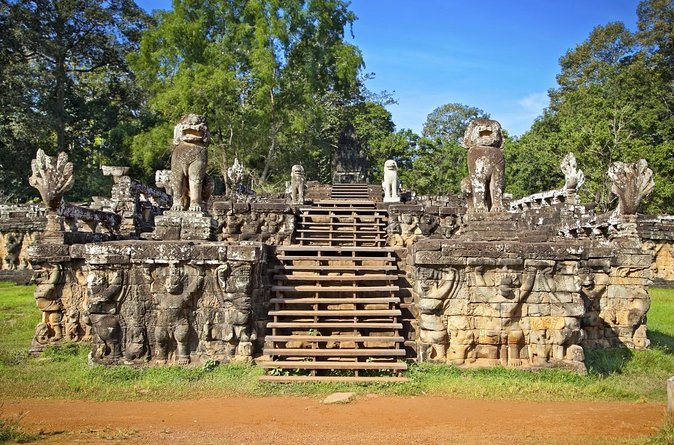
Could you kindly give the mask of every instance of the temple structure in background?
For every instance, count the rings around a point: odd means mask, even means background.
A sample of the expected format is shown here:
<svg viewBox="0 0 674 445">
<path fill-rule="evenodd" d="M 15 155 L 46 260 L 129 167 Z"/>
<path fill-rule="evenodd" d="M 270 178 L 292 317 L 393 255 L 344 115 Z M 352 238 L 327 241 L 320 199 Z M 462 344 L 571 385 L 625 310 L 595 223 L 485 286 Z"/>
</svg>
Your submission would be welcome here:
<svg viewBox="0 0 674 445">
<path fill-rule="evenodd" d="M 232 170 L 226 196 L 212 195 L 212 180 L 205 174 L 209 128 L 202 117 L 188 114 L 176 125 L 171 170 L 158 172 L 156 188 L 131 179 L 123 167 L 105 167 L 115 181 L 110 198 L 95 198 L 89 207 L 71 205 L 62 198 L 75 179 L 64 153 L 54 159 L 38 151 L 31 179 L 47 206 L 0 208 L 9 217 L 0 224 L 3 271 L 34 273 L 36 303 L 43 316 L 36 329 L 31 351 L 38 353 L 48 346 L 69 341 L 91 343 L 91 361 L 104 364 L 188 365 L 209 360 L 254 362 L 268 370 L 262 380 L 401 381 L 409 360 L 449 363 L 461 366 L 496 366 L 538 368 L 559 366 L 585 372 L 584 349 L 596 347 L 647 348 L 646 317 L 650 304 L 648 289 L 653 279 L 672 280 L 672 261 L 657 258 L 672 257 L 672 218 L 637 215 L 638 204 L 653 190 L 652 173 L 645 162 L 612 164 L 609 174 L 620 205 L 612 212 L 597 215 L 592 205 L 580 204 L 577 193 L 585 178 L 571 153 L 560 162 L 566 184 L 513 202 L 503 191 L 505 166 L 501 128 L 497 121 L 478 119 L 469 126 L 464 139 L 471 173 L 461 182 L 462 196 L 416 196 L 399 192 L 394 159 L 386 162 L 383 187 L 367 184 L 365 160 L 347 133 L 334 164 L 333 186 L 305 181 L 302 165 L 293 166 L 287 196 L 252 194 L 236 182 L 242 175 Z"/>
</svg>

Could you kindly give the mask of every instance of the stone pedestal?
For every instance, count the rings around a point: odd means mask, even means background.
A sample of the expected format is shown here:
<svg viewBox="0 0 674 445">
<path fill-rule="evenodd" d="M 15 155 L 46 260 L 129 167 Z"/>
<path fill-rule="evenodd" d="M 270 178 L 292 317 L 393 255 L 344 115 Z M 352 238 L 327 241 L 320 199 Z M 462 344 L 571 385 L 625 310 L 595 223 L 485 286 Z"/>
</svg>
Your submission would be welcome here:
<svg viewBox="0 0 674 445">
<path fill-rule="evenodd" d="M 217 228 L 217 221 L 212 218 L 207 214 L 202 212 L 174 211 L 166 211 L 160 216 L 155 217 L 155 223 L 156 227 L 154 232 L 152 238 L 156 240 L 211 240 L 215 239 L 215 232 Z"/>
</svg>

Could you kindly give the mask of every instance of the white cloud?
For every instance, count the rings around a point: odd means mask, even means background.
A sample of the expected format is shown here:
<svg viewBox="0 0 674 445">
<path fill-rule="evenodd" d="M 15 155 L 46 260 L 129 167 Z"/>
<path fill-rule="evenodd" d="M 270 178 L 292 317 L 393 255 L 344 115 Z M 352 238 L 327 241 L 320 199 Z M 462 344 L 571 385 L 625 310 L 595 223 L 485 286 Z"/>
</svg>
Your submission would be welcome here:
<svg viewBox="0 0 674 445">
<path fill-rule="evenodd" d="M 546 92 L 542 93 L 534 93 L 530 94 L 519 100 L 518 99 L 518 104 L 526 110 L 532 113 L 536 113 L 536 116 L 540 115 L 543 109 L 548 105 L 549 101 L 548 96 Z"/>
</svg>

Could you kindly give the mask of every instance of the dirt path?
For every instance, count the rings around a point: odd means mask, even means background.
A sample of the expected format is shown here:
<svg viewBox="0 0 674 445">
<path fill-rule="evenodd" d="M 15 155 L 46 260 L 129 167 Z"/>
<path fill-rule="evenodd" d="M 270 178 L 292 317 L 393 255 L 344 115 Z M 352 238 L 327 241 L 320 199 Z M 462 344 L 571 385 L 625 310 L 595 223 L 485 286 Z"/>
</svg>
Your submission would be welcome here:
<svg viewBox="0 0 674 445">
<path fill-rule="evenodd" d="M 146 445 L 174 443 L 218 444 L 304 444 L 321 445 L 344 444 L 430 445 L 441 444 L 586 444 L 619 443 L 623 440 L 651 434 L 661 426 L 664 416 L 664 405 L 641 403 L 595 402 L 552 402 L 461 400 L 442 397 L 391 397 L 362 395 L 347 405 L 322 405 L 320 399 L 305 397 L 271 397 L 249 398 L 239 397 L 168 402 L 117 402 L 20 400 L 3 402 L 2 414 L 5 418 L 23 413 L 20 423 L 26 430 L 56 433 L 40 443 L 106 443 L 142 444 Z"/>
</svg>

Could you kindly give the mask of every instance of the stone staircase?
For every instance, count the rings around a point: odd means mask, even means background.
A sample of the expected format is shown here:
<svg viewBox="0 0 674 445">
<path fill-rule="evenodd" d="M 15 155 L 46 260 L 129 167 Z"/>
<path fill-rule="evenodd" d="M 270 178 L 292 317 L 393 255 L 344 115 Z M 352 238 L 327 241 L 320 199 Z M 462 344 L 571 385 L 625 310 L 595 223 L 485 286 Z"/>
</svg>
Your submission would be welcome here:
<svg viewBox="0 0 674 445">
<path fill-rule="evenodd" d="M 331 200 L 369 200 L 369 188 L 367 184 L 351 183 L 353 184 L 333 184 L 331 190 Z"/>
<path fill-rule="evenodd" d="M 387 210 L 377 209 L 372 201 L 354 199 L 348 200 L 340 199 L 317 202 L 314 206 L 300 209 L 301 217 L 294 246 L 277 246 L 276 251 L 279 264 L 274 271 L 274 281 L 264 355 L 268 359 L 257 362 L 268 371 L 261 381 L 285 382 L 304 381 L 405 381 L 400 373 L 406 369 L 404 339 L 400 334 L 402 328 L 400 302 L 397 293 L 398 270 L 392 248 L 386 247 Z"/>
</svg>

